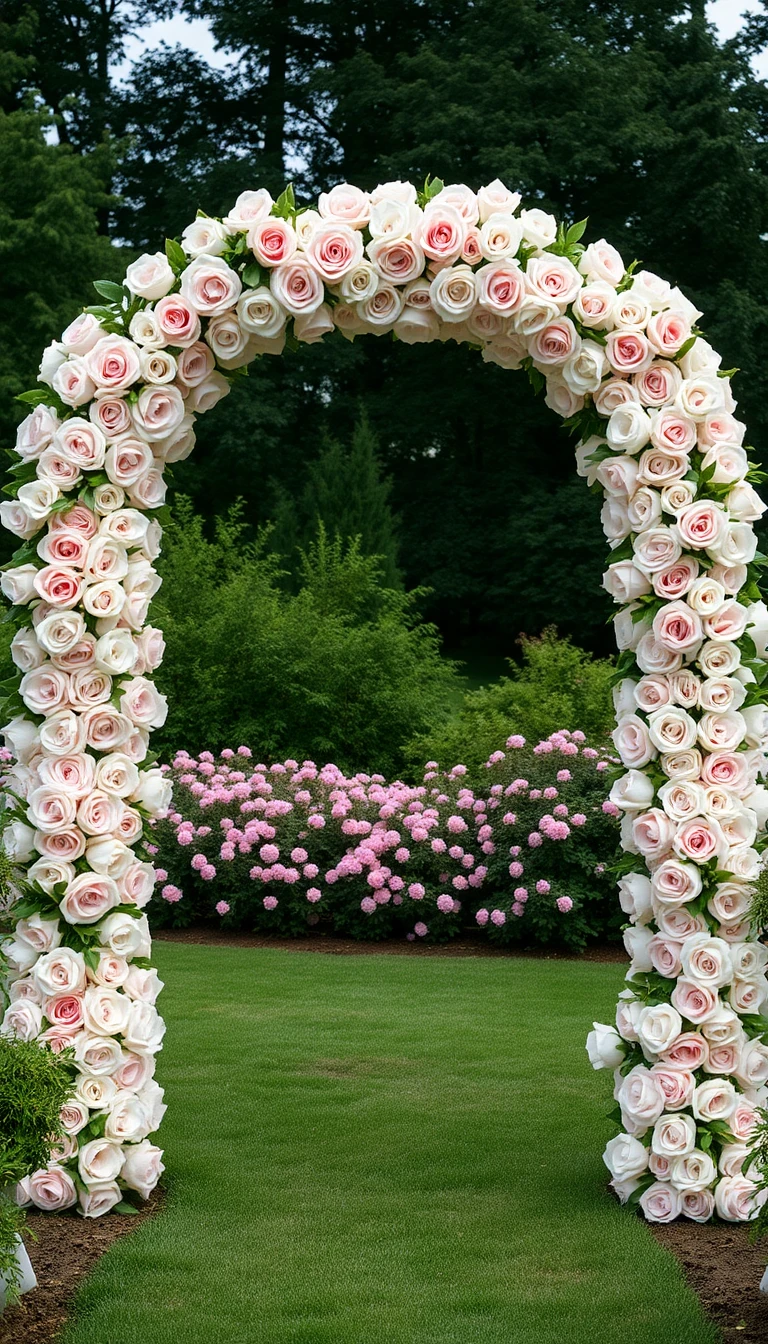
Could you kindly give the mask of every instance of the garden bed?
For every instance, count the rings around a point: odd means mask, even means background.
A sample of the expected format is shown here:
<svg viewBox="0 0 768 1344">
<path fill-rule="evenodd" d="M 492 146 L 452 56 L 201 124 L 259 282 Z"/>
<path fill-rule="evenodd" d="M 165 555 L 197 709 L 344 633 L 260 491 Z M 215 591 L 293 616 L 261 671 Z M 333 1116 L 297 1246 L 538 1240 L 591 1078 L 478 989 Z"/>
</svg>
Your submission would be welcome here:
<svg viewBox="0 0 768 1344">
<path fill-rule="evenodd" d="M 71 1302 L 80 1283 L 114 1242 L 133 1231 L 141 1223 L 156 1213 L 162 1202 L 163 1195 L 157 1190 L 134 1216 L 110 1214 L 104 1218 L 84 1220 L 74 1213 L 52 1214 L 30 1211 L 28 1221 L 36 1240 L 27 1235 L 25 1241 L 38 1281 L 38 1288 L 22 1296 L 18 1304 L 0 1315 L 0 1344 L 48 1344 L 58 1338 L 64 1325 Z"/>
<path fill-rule="evenodd" d="M 206 925 L 199 925 L 181 929 L 164 928 L 152 932 L 155 939 L 194 944 L 238 947 L 273 948 L 297 952 L 313 952 L 340 955 L 376 954 L 381 955 L 464 957 L 529 957 L 554 960 L 580 960 L 604 962 L 628 962 L 623 945 L 616 943 L 595 944 L 577 955 L 572 951 L 549 948 L 523 949 L 490 945 L 482 934 L 470 930 L 449 944 L 432 944 L 396 938 L 373 941 L 356 940 L 318 931 L 310 932 L 296 938 L 254 933 L 229 931 Z"/>
<path fill-rule="evenodd" d="M 721 1331 L 725 1344 L 740 1340 L 745 1344 L 764 1344 L 768 1337 L 768 1297 L 757 1290 L 768 1259 L 768 1245 L 764 1242 L 753 1244 L 747 1227 L 718 1224 L 698 1225 L 682 1219 L 668 1225 L 649 1225 L 657 1241 L 678 1259 L 688 1283 L 699 1298 L 706 1312 Z"/>
</svg>

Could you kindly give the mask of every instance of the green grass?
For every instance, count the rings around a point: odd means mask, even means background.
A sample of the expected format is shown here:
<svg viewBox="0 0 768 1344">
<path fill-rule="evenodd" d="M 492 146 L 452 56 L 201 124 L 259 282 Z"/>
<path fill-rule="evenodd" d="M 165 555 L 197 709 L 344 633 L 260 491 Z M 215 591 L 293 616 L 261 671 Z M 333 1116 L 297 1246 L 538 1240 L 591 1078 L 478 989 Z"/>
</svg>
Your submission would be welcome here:
<svg viewBox="0 0 768 1344">
<path fill-rule="evenodd" d="M 644 1225 L 608 1197 L 600 1154 L 610 1128 L 604 1118 L 610 1081 L 590 1071 L 582 1042 L 593 1017 L 609 1021 L 621 972 L 618 966 L 561 961 L 321 955 L 159 943 L 156 947 L 169 1028 L 159 1070 L 170 1107 L 163 1129 L 170 1189 L 166 1210 L 109 1251 L 81 1292 L 63 1344 L 438 1344 L 712 1344 L 717 1338 L 669 1255 L 661 1251 Z"/>
</svg>

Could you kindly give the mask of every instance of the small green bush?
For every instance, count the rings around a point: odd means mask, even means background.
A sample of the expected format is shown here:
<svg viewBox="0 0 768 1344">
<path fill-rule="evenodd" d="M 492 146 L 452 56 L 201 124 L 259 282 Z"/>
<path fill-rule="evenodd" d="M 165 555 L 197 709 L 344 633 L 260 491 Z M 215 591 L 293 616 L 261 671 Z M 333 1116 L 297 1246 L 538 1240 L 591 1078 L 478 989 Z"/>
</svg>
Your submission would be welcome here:
<svg viewBox="0 0 768 1344">
<path fill-rule="evenodd" d="M 61 1137 L 60 1110 L 74 1089 L 74 1068 L 67 1053 L 56 1055 L 36 1042 L 26 1042 L 10 1037 L 0 1037 L 0 1273 L 6 1276 L 6 1302 L 14 1301 L 18 1284 L 18 1267 L 15 1256 L 16 1236 L 20 1234 L 25 1222 L 23 1211 L 16 1207 L 11 1197 L 15 1185 L 25 1177 L 48 1163 L 53 1144 Z"/>
<path fill-rule="evenodd" d="M 249 543 L 237 508 L 218 522 L 212 540 L 186 500 L 180 499 L 167 532 L 161 566 L 164 584 L 155 605 L 155 618 L 164 631 L 167 649 L 158 680 L 171 701 L 167 725 L 157 736 L 160 751 L 220 749 L 232 741 L 246 742 L 265 757 L 291 753 L 338 762 L 347 768 L 364 759 L 370 769 L 396 774 L 404 765 L 401 743 L 434 728 L 445 717 L 461 683 L 453 665 L 442 658 L 437 631 L 419 619 L 419 593 L 383 587 L 377 558 L 363 555 L 357 541 L 329 540 L 323 526 L 301 558 L 298 593 L 286 593 L 280 581 L 279 561 L 268 551 L 266 536 Z"/>
<path fill-rule="evenodd" d="M 521 637 L 522 666 L 510 661 L 512 674 L 489 686 L 465 694 L 460 710 L 436 730 L 414 737 L 404 748 L 411 768 L 417 772 L 425 759 L 435 759 L 444 770 L 461 761 L 475 780 L 492 751 L 512 733 L 519 733 L 529 741 L 538 741 L 563 728 L 584 731 L 589 741 L 599 745 L 606 742 L 614 722 L 610 689 L 614 669 L 611 661 L 596 659 L 567 639 L 558 637 L 555 628 L 547 628 L 539 638 Z"/>
</svg>

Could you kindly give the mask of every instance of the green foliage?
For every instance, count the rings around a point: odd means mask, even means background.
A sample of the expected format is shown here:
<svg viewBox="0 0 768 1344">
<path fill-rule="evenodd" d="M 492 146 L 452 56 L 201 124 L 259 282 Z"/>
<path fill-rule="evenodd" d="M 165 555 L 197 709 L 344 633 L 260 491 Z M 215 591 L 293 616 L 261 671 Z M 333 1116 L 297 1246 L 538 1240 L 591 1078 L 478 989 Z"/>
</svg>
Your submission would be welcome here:
<svg viewBox="0 0 768 1344">
<path fill-rule="evenodd" d="M 73 319 L 81 304 L 91 302 L 93 277 L 117 275 L 123 264 L 119 250 L 97 234 L 98 212 L 108 204 L 104 183 L 108 168 L 108 157 L 102 150 L 89 156 L 76 156 L 68 147 L 47 144 L 42 133 L 46 117 L 23 109 L 7 114 L 0 109 L 0 264 L 4 278 L 0 295 L 0 431 L 7 446 L 12 442 L 13 428 L 20 416 L 13 397 L 34 385 L 43 348 Z"/>
<path fill-rule="evenodd" d="M 24 1224 L 24 1213 L 12 1203 L 13 1188 L 21 1179 L 48 1163 L 52 1146 L 60 1136 L 60 1110 L 74 1089 L 74 1070 L 67 1053 L 56 1055 L 36 1042 L 27 1042 L 0 1036 L 0 1273 L 7 1275 L 7 1299 L 12 1301 L 18 1281 L 18 1268 L 15 1258 L 15 1241 Z"/>
<path fill-rule="evenodd" d="M 435 759 L 445 769 L 459 762 L 468 766 L 471 778 L 483 778 L 483 767 L 490 754 L 513 733 L 520 733 L 532 744 L 559 729 L 582 730 L 596 745 L 606 740 L 613 723 L 610 689 L 613 666 L 608 660 L 595 659 L 550 627 L 538 638 L 521 638 L 522 666 L 510 661 L 512 674 L 489 686 L 466 693 L 459 711 L 437 730 L 409 741 L 405 751 L 415 769 L 424 759 Z"/>
<path fill-rule="evenodd" d="M 364 761 L 368 769 L 394 773 L 403 766 L 400 744 L 409 737 L 437 726 L 459 684 L 453 665 L 442 659 L 436 630 L 418 619 L 419 592 L 407 593 L 382 586 L 377 558 L 363 555 L 356 541 L 329 540 L 322 526 L 301 559 L 299 592 L 285 593 L 276 557 L 268 551 L 268 536 L 248 543 L 239 508 L 217 522 L 214 537 L 209 539 L 188 501 L 181 500 L 173 523 L 168 528 L 161 567 L 165 584 L 156 603 L 156 618 L 164 630 L 168 649 L 159 679 L 172 704 L 168 723 L 159 735 L 161 748 L 218 749 L 237 739 L 266 755 L 295 754 L 352 766 Z"/>
<path fill-rule="evenodd" d="M 364 411 L 355 426 L 349 447 L 329 439 L 319 457 L 308 462 L 306 469 L 306 484 L 300 498 L 294 501 L 278 484 L 278 504 L 272 541 L 273 548 L 292 566 L 294 562 L 296 549 L 322 525 L 330 537 L 337 536 L 348 542 L 358 538 L 362 555 L 379 557 L 382 582 L 389 587 L 398 586 L 397 543 L 395 521 L 389 503 L 391 480 L 381 478 L 378 461 L 379 445 Z"/>
</svg>

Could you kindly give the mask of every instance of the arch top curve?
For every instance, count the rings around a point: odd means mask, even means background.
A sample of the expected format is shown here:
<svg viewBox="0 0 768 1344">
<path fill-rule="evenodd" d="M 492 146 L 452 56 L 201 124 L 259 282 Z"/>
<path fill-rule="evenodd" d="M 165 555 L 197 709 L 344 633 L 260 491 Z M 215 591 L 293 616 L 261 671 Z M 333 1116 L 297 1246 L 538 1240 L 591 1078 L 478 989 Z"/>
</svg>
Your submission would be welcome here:
<svg viewBox="0 0 768 1344">
<path fill-rule="evenodd" d="M 616 769 L 608 807 L 622 814 L 621 900 L 631 965 L 614 1026 L 597 1026 L 587 1046 L 594 1066 L 614 1068 L 623 1131 L 605 1149 L 613 1185 L 622 1201 L 637 1193 L 647 1218 L 748 1219 L 757 1193 L 735 1158 L 768 1096 L 768 1059 L 759 1012 L 768 995 L 767 959 L 749 922 L 754 883 L 763 868 L 768 792 L 764 788 L 768 611 L 761 597 L 755 523 L 764 512 L 728 377 L 697 325 L 701 314 L 676 286 L 625 261 L 606 239 L 584 244 L 585 221 L 566 226 L 497 180 L 478 190 L 428 179 L 422 189 L 397 180 L 368 192 L 342 182 L 303 209 L 288 187 L 275 202 L 265 189 L 243 191 L 223 220 L 201 214 L 162 251 L 130 263 L 123 283 L 95 282 L 101 302 L 85 309 L 43 354 L 39 388 L 19 398 L 28 404 L 0 520 L 21 542 L 0 583 L 11 609 L 16 680 L 6 697 L 7 821 L 2 842 L 16 872 L 16 935 L 5 948 L 15 992 L 2 1029 L 62 1044 L 67 1026 L 47 1017 L 50 983 L 66 983 L 77 1011 L 111 1042 L 99 1056 L 112 1087 L 91 1094 L 109 1109 L 108 1154 L 92 1151 L 87 1105 L 61 1162 L 61 1200 L 104 1213 L 129 1189 L 147 1194 L 163 1165 L 152 1137 L 164 1110 L 152 1063 L 163 1036 L 145 907 L 152 892 L 151 826 L 171 802 L 163 771 L 150 763 L 149 735 L 168 710 L 153 678 L 163 656 L 162 633 L 147 625 L 166 494 L 165 468 L 193 451 L 196 419 L 222 399 L 250 360 L 331 336 L 388 335 L 408 345 L 453 339 L 478 349 L 486 362 L 523 371 L 576 437 L 576 471 L 603 497 L 602 522 L 611 552 L 602 583 L 617 606 Z"/>
</svg>

